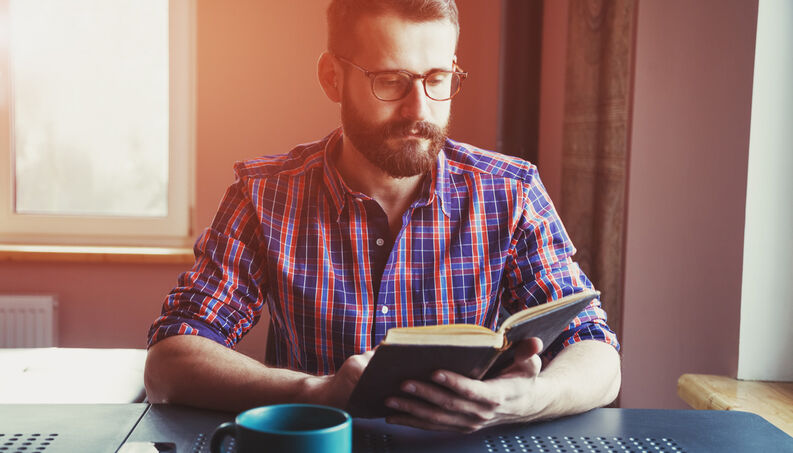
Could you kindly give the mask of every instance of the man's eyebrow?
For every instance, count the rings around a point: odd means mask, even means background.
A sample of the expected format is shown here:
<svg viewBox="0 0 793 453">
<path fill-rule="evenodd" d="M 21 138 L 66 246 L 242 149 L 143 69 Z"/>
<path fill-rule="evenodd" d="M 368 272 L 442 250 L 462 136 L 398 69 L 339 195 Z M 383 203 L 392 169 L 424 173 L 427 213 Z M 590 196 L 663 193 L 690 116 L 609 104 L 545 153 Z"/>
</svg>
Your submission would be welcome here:
<svg viewBox="0 0 793 453">
<path fill-rule="evenodd" d="M 438 68 L 440 67 L 433 68 L 428 71 L 424 73 L 424 75 L 428 74 L 432 72 L 439 71 L 445 71 L 452 72 L 454 71 L 454 67 L 453 66 L 450 68 Z"/>
</svg>

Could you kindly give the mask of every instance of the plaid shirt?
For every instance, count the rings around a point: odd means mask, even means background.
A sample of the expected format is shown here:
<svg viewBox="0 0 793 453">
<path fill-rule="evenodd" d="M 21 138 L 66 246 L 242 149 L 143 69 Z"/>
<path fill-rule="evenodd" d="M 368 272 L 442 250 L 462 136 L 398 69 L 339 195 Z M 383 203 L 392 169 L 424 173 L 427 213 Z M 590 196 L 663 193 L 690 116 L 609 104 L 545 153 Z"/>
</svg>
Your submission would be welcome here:
<svg viewBox="0 0 793 453">
<path fill-rule="evenodd" d="M 195 244 L 196 261 L 191 271 L 182 274 L 149 332 L 149 346 L 171 335 L 198 334 L 233 348 L 256 323 L 266 305 L 270 312 L 278 366 L 316 374 L 334 373 L 348 356 L 370 350 L 382 340 L 389 328 L 466 322 L 495 329 L 502 309 L 513 313 L 593 286 L 571 257 L 576 252 L 532 164 L 448 140 L 438 158 L 436 170 L 425 178 L 419 197 L 403 215 L 401 232 L 392 241 L 385 213 L 373 199 L 348 188 L 333 165 L 333 155 L 340 147 L 340 129 L 319 142 L 298 146 L 286 155 L 269 156 L 235 164 L 236 180 L 227 191 L 215 219 Z M 546 351 L 550 358 L 565 346 L 587 339 L 595 339 L 619 346 L 615 335 L 606 324 L 606 315 L 596 299 Z"/>
</svg>

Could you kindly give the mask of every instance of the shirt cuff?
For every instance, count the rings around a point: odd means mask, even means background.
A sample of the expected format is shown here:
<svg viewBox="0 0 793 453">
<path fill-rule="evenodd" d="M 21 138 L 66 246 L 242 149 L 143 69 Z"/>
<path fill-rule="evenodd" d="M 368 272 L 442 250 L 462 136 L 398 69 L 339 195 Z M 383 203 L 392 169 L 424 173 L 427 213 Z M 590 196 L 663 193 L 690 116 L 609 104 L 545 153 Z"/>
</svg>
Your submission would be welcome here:
<svg viewBox="0 0 793 453">
<path fill-rule="evenodd" d="M 170 320 L 166 318 L 157 320 L 151 327 L 149 331 L 148 344 L 149 348 L 155 344 L 169 337 L 179 335 L 194 335 L 207 338 L 226 347 L 230 347 L 225 337 L 218 332 L 211 326 L 201 321 L 193 319 L 176 319 Z"/>
<path fill-rule="evenodd" d="M 620 344 L 615 333 L 603 322 L 593 321 L 574 327 L 562 332 L 558 338 L 547 348 L 543 355 L 547 359 L 552 359 L 566 347 L 579 342 L 589 340 L 600 341 L 612 345 L 618 352 L 620 349 Z"/>
</svg>

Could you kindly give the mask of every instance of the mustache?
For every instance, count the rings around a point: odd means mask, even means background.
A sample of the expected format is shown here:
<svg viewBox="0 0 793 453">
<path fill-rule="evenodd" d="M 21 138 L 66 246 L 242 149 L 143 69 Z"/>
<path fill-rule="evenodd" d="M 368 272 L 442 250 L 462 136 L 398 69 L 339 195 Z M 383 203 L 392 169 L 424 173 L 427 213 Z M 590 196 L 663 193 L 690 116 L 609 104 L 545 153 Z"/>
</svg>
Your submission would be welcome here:
<svg viewBox="0 0 793 453">
<path fill-rule="evenodd" d="M 405 137 L 411 135 L 415 135 L 422 138 L 433 139 L 443 138 L 445 134 L 441 128 L 427 121 L 420 121 L 416 122 L 410 121 L 396 121 L 387 124 L 384 128 L 383 133 L 384 137 Z"/>
</svg>

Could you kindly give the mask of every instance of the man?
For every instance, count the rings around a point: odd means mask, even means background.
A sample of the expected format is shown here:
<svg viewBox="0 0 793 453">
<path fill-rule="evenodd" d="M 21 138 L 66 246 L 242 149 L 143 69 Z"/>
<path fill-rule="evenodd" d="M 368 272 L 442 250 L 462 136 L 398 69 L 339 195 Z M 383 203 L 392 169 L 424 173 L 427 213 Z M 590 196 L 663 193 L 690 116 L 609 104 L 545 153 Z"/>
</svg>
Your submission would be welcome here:
<svg viewBox="0 0 793 453">
<path fill-rule="evenodd" d="M 287 155 L 269 156 L 235 165 L 237 180 L 229 189 L 213 222 L 196 243 L 196 263 L 166 299 L 162 313 L 150 330 L 145 382 L 150 400 L 233 410 L 280 402 L 307 402 L 343 407 L 375 348 L 390 327 L 456 322 L 496 327 L 500 310 L 514 312 L 592 286 L 571 258 L 573 248 L 532 164 L 445 139 L 451 103 L 465 76 L 456 64 L 457 10 L 453 0 L 334 0 L 329 8 L 329 49 L 318 60 L 318 78 L 328 98 L 341 104 L 342 127 L 320 141 L 296 147 Z M 605 314 L 595 300 L 544 354 L 545 367 L 538 354 L 542 347 L 536 339 L 521 344 L 514 364 L 493 380 L 477 381 L 441 369 L 432 377 L 437 385 L 408 381 L 401 388 L 418 398 L 389 398 L 386 403 L 399 412 L 387 421 L 430 429 L 470 431 L 494 424 L 549 418 L 583 411 L 611 402 L 619 391 L 620 377 L 617 339 L 605 323 Z M 255 323 L 266 306 L 271 313 L 276 365 L 271 368 L 231 350 Z"/>
</svg>

